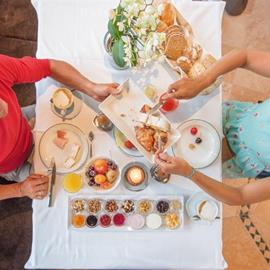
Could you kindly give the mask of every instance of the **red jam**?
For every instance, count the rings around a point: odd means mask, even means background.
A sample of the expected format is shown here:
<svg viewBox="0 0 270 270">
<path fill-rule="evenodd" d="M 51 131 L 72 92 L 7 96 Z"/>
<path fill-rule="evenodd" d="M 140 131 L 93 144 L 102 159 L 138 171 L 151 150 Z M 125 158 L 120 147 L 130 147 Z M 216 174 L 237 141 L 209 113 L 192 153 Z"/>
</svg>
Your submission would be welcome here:
<svg viewBox="0 0 270 270">
<path fill-rule="evenodd" d="M 109 227 L 111 224 L 111 217 L 109 215 L 105 214 L 100 217 L 100 222 L 101 226 L 105 227 Z"/>
<path fill-rule="evenodd" d="M 124 225 L 125 221 L 125 216 L 123 214 L 119 213 L 117 214 L 115 214 L 113 218 L 113 221 L 116 226 L 120 226 Z"/>
</svg>

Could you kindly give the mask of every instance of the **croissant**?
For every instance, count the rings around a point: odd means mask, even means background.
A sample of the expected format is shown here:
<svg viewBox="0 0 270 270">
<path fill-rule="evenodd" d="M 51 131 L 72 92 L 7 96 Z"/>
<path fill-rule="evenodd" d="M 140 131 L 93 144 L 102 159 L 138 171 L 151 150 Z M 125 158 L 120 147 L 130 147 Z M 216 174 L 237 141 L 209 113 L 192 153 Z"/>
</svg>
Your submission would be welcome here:
<svg viewBox="0 0 270 270">
<path fill-rule="evenodd" d="M 155 139 L 154 141 L 155 130 L 151 129 L 153 128 L 145 127 L 135 127 L 135 129 L 136 137 L 139 143 L 144 147 L 146 151 L 151 152 L 154 145 Z"/>
</svg>

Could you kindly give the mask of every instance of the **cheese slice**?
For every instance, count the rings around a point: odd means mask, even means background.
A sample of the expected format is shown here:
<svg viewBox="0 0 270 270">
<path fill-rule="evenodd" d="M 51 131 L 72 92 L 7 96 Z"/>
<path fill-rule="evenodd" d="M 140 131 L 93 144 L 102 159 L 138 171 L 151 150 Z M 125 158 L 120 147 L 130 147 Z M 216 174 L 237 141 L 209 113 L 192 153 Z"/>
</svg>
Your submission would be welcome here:
<svg viewBox="0 0 270 270">
<path fill-rule="evenodd" d="M 70 168 L 75 164 L 75 160 L 72 158 L 70 157 L 66 159 L 64 163 L 64 165 L 66 168 Z"/>
<path fill-rule="evenodd" d="M 77 156 L 81 146 L 80 145 L 75 143 L 76 144 L 72 144 L 71 147 L 70 157 L 74 159 L 75 160 Z"/>
</svg>

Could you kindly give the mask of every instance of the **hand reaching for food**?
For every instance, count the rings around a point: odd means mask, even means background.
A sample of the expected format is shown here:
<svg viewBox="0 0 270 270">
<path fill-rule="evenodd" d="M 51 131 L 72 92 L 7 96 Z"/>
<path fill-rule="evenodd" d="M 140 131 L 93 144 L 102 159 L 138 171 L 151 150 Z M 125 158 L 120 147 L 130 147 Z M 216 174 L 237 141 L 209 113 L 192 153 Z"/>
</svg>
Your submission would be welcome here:
<svg viewBox="0 0 270 270">
<path fill-rule="evenodd" d="M 102 83 L 100 84 L 94 84 L 89 92 L 89 95 L 93 97 L 94 99 L 98 101 L 102 101 L 108 96 L 111 94 L 117 94 L 117 87 L 120 85 L 116 83 Z"/>
<path fill-rule="evenodd" d="M 195 79 L 187 78 L 183 78 L 170 85 L 169 85 L 167 93 L 162 96 L 162 100 L 166 100 L 170 98 L 181 99 L 189 99 L 194 97 L 198 95 L 205 87 L 205 83 L 203 77 L 199 77 Z"/>
<path fill-rule="evenodd" d="M 185 176 L 189 175 L 192 170 L 192 167 L 183 159 L 176 157 L 172 157 L 166 154 L 167 153 L 162 153 L 158 151 L 155 154 L 155 162 L 164 173 L 169 174 L 175 174 Z"/>
<path fill-rule="evenodd" d="M 5 101 L 0 98 L 0 119 L 5 117 L 6 115 L 7 117 L 8 111 L 8 105 Z"/>
<path fill-rule="evenodd" d="M 21 195 L 22 197 L 26 196 L 32 199 L 42 199 L 46 197 L 48 192 L 49 180 L 48 176 L 43 175 L 39 174 L 31 174 L 26 180 L 19 184 L 20 185 L 20 189 Z"/>
</svg>

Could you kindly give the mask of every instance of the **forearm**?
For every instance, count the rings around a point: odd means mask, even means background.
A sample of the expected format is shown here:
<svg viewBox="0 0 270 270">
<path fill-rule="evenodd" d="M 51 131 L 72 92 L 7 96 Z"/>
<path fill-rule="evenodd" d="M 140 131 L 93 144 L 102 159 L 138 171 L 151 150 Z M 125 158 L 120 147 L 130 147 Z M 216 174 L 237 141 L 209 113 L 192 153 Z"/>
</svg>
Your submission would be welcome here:
<svg viewBox="0 0 270 270">
<path fill-rule="evenodd" d="M 206 71 L 202 76 L 202 80 L 204 84 L 205 88 L 206 87 L 212 84 L 218 77 L 227 73 L 237 68 L 242 67 L 246 67 L 247 61 L 247 50 L 243 49 L 235 49 L 230 52 L 224 56 Z"/>
<path fill-rule="evenodd" d="M 50 60 L 51 77 L 59 82 L 64 84 L 70 87 L 85 93 L 89 94 L 93 88 L 94 86 L 96 84 L 85 77 L 77 70 L 74 67 L 67 63 L 63 61 L 54 60 Z"/>
<path fill-rule="evenodd" d="M 243 197 L 240 189 L 230 186 L 218 181 L 211 178 L 199 172 L 196 172 L 193 176 L 191 180 L 200 187 L 207 193 L 218 200 L 223 202 L 229 205 L 241 205 L 245 204 L 245 201 Z"/>
<path fill-rule="evenodd" d="M 22 196 L 21 194 L 20 183 L 14 183 L 16 184 L 0 185 L 0 200 L 4 200 L 5 199 L 21 197 Z"/>
</svg>

